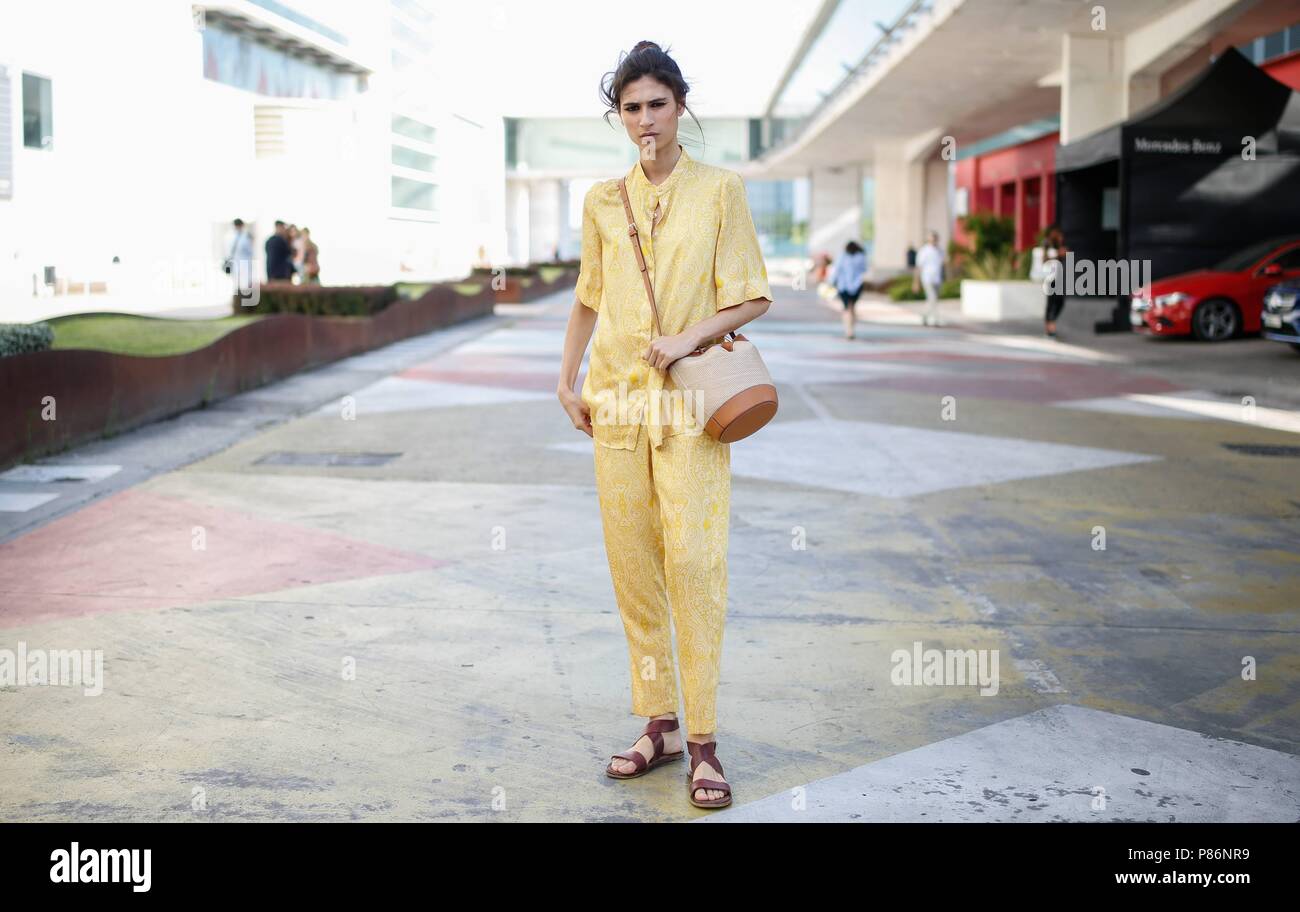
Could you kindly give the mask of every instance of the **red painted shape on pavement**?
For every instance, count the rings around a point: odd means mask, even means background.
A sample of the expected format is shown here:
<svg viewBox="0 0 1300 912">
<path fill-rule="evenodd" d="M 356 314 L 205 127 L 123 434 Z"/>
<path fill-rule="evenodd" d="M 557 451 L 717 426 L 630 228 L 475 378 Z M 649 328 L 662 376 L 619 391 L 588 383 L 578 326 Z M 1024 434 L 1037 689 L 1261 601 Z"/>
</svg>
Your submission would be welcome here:
<svg viewBox="0 0 1300 912">
<path fill-rule="evenodd" d="M 449 562 L 300 525 L 266 519 L 230 509 L 130 489 L 105 498 L 19 538 L 0 545 L 0 629 L 34 621 L 128 609 L 160 609 L 295 588 L 301 586 L 438 568 Z M 195 527 L 202 527 L 207 550 L 194 550 Z"/>
</svg>

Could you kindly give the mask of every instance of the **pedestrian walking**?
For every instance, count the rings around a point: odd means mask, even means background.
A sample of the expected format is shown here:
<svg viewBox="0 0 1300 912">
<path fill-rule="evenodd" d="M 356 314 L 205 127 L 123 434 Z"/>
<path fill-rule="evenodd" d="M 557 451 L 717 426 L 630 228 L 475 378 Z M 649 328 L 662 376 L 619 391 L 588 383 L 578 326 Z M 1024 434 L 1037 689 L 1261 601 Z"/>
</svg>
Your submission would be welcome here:
<svg viewBox="0 0 1300 912">
<path fill-rule="evenodd" d="M 253 281 L 252 261 L 253 257 L 252 237 L 251 232 L 241 218 L 233 219 L 235 233 L 229 252 L 224 264 L 224 271 L 232 276 L 237 294 L 242 298 L 246 298 L 251 292 Z"/>
<path fill-rule="evenodd" d="M 1045 334 L 1053 339 L 1057 337 L 1057 321 L 1065 305 L 1065 296 L 1063 292 L 1063 269 L 1067 250 L 1063 233 L 1058 225 L 1053 224 L 1045 234 L 1043 243 L 1044 251 L 1043 264 L 1044 268 L 1046 300 L 1045 313 Z"/>
<path fill-rule="evenodd" d="M 266 266 L 267 282 L 288 281 L 293 273 L 292 250 L 287 238 L 287 226 L 285 222 L 277 219 L 274 232 L 265 242 Z"/>
<path fill-rule="evenodd" d="M 319 250 L 318 246 L 312 239 L 310 229 L 304 226 L 301 230 L 302 244 L 302 283 L 320 284 Z"/>
<path fill-rule="evenodd" d="M 831 280 L 843 306 L 844 338 L 851 340 L 855 338 L 855 305 L 862 291 L 866 270 L 866 258 L 864 249 L 854 241 L 849 241 L 844 250 L 835 262 Z"/>
<path fill-rule="evenodd" d="M 927 304 L 923 319 L 923 325 L 939 326 L 938 303 L 943 274 L 944 256 L 939 246 L 939 235 L 933 230 L 928 232 L 926 242 L 916 254 L 913 286 L 914 290 L 924 289 Z"/>
<path fill-rule="evenodd" d="M 292 252 L 291 259 L 292 266 L 291 279 L 296 284 L 301 284 L 303 278 L 302 269 L 304 251 L 302 235 L 297 225 L 292 223 L 287 226 L 286 236 Z"/>
<path fill-rule="evenodd" d="M 689 89 L 676 62 L 657 44 L 643 40 L 624 56 L 602 90 L 609 113 L 616 113 L 641 156 L 624 177 L 637 234 L 631 235 L 617 179 L 596 183 L 584 198 L 580 272 L 567 331 L 557 393 L 575 428 L 594 438 L 594 468 L 608 562 L 628 647 L 633 713 L 650 720 L 629 750 L 611 756 L 606 775 L 621 779 L 637 777 L 683 755 L 677 712 L 679 700 L 670 629 L 675 626 L 685 712 L 689 802 L 700 808 L 730 805 L 732 791 L 716 753 L 716 701 L 727 600 L 727 558 L 730 510 L 730 445 L 714 439 L 682 408 L 665 421 L 659 405 L 682 398 L 666 369 L 671 363 L 765 313 L 773 297 L 742 179 L 736 172 L 695 161 L 678 142 L 678 125 Z M 651 306 L 631 244 L 639 242 L 658 305 L 662 335 L 654 338 Z M 579 395 L 572 389 L 595 324 L 589 370 Z"/>
</svg>

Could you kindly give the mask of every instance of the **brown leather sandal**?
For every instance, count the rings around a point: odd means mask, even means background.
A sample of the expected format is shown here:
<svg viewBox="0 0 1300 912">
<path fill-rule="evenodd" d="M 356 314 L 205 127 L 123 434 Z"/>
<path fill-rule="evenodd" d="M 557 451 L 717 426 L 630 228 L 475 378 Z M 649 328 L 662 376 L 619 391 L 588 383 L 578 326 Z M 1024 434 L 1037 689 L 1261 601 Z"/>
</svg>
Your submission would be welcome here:
<svg viewBox="0 0 1300 912">
<path fill-rule="evenodd" d="M 715 754 L 716 742 L 712 741 L 699 744 L 688 741 L 687 746 L 690 753 L 690 767 L 687 777 L 689 801 L 697 808 L 718 808 L 730 805 L 732 801 L 730 784 L 722 781 L 702 778 L 698 780 L 693 779 L 694 772 L 701 762 L 706 762 L 721 775 L 726 775 Z M 709 789 L 725 791 L 725 795 L 721 798 L 704 800 L 696 799 L 694 792 L 700 789 Z"/>
<path fill-rule="evenodd" d="M 641 752 L 633 748 L 625 752 L 612 755 L 610 764 L 606 768 L 606 773 L 610 778 L 623 779 L 637 778 L 659 765 L 679 759 L 683 756 L 683 751 L 663 754 L 664 740 L 661 733 L 678 729 L 679 724 L 677 719 L 650 720 L 637 741 L 648 734 L 653 746 L 653 754 L 648 760 Z M 624 773 L 616 770 L 611 766 L 614 758 L 631 761 L 636 766 L 632 773 Z"/>
</svg>

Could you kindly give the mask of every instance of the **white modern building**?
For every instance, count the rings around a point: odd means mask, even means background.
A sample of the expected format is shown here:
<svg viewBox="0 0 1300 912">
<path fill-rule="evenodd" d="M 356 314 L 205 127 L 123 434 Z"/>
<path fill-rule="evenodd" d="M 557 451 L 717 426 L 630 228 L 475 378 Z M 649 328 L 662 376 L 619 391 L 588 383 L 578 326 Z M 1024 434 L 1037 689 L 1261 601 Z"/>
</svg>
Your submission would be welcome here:
<svg viewBox="0 0 1300 912">
<path fill-rule="evenodd" d="M 321 279 L 328 284 L 367 284 L 462 277 L 481 256 L 500 261 L 506 253 L 502 115 L 472 91 L 474 67 L 490 57 L 452 3 L 440 0 L 340 3 L 323 0 L 231 0 L 201 4 L 172 0 L 46 0 L 0 6 L 0 322 L 81 310 L 155 311 L 228 302 L 229 280 L 221 271 L 236 216 L 253 226 L 259 276 L 263 244 L 278 219 L 309 228 L 320 249 Z"/>
</svg>

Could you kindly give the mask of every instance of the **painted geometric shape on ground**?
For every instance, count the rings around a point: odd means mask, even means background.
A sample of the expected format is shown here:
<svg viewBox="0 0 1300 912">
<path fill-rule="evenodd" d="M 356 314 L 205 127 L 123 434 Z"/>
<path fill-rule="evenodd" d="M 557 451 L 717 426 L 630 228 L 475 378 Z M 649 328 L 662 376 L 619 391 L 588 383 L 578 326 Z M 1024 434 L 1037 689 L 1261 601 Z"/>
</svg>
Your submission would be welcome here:
<svg viewBox="0 0 1300 912">
<path fill-rule="evenodd" d="M 889 498 L 902 498 L 982 484 L 990 484 L 1160 460 L 1160 456 L 953 431 L 936 431 L 879 423 L 833 420 L 799 420 L 770 422 L 760 433 L 731 448 L 732 475 Z M 551 449 L 592 456 L 594 443 L 588 439 L 547 445 Z"/>
<path fill-rule="evenodd" d="M 69 616 L 132 608 L 166 608 L 344 580 L 411 572 L 444 566 L 447 562 L 421 554 L 379 545 L 314 528 L 265 519 L 229 509 L 130 489 L 95 502 L 0 547 L 0 627 L 15 626 L 51 616 Z"/>
<path fill-rule="evenodd" d="M 487 370 L 442 368 L 436 369 L 417 367 L 401 371 L 396 376 L 407 379 L 518 390 L 529 390 L 539 392 L 553 391 L 556 385 L 556 374 L 552 372 L 527 372 L 515 370 Z"/>
<path fill-rule="evenodd" d="M 922 367 L 895 363 L 855 361 L 834 361 L 824 357 L 820 353 L 803 350 L 796 352 L 776 350 L 763 352 L 764 362 L 779 390 L 781 384 L 806 384 L 873 381 L 879 377 L 920 374 L 924 371 Z"/>
<path fill-rule="evenodd" d="M 456 352 L 462 354 L 472 353 L 479 354 L 510 354 L 536 352 L 550 353 L 555 358 L 563 351 L 565 331 L 563 325 L 557 322 L 555 330 L 529 330 L 506 328 L 490 331 L 456 348 Z"/>
<path fill-rule="evenodd" d="M 369 467 L 385 465 L 400 457 L 402 453 L 328 452 L 287 451 L 274 451 L 256 459 L 253 464 L 264 465 Z"/>
<path fill-rule="evenodd" d="M 110 477 L 120 471 L 121 465 L 44 464 L 18 466 L 0 474 L 0 481 L 23 483 L 96 482 Z"/>
<path fill-rule="evenodd" d="M 1159 456 L 998 436 L 923 429 L 872 422 L 801 420 L 772 423 L 731 450 L 731 470 L 736 475 L 891 498 L 907 497 L 982 484 L 993 484 L 1160 460 Z"/>
<path fill-rule="evenodd" d="M 840 361 L 904 361 L 929 366 L 966 362 L 971 362 L 992 368 L 1000 366 L 1034 368 L 1044 363 L 1077 364 L 1076 361 L 1041 352 L 1010 352 L 998 347 L 982 347 L 975 343 L 961 345 L 959 351 L 956 346 L 946 345 L 868 346 L 865 350 L 846 353 L 842 352 L 828 355 L 832 359 Z"/>
<path fill-rule="evenodd" d="M 1083 399 L 1131 393 L 1168 393 L 1184 389 L 1157 377 L 1121 374 L 1110 368 L 1058 363 L 1041 364 L 1010 374 L 990 377 L 987 372 L 965 373 L 937 373 L 932 370 L 870 379 L 870 388 L 904 392 L 927 393 L 938 396 L 951 395 L 1047 404 L 1069 399 Z"/>
<path fill-rule="evenodd" d="M 557 364 L 556 352 L 544 355 L 539 353 L 502 355 L 462 354 L 457 351 L 440 355 L 435 359 L 410 365 L 405 370 L 425 371 L 460 370 L 476 372 L 485 372 L 534 373 L 541 372 L 544 365 L 547 369 Z"/>
<path fill-rule="evenodd" d="M 485 405 L 534 400 L 553 399 L 555 395 L 525 390 L 410 379 L 402 377 L 388 377 L 353 393 L 356 415 L 361 418 L 368 414 L 424 410 L 469 405 Z M 344 405 L 341 399 L 321 407 L 316 414 L 338 416 Z"/>
<path fill-rule="evenodd" d="M 9 513 L 15 513 L 26 512 L 58 498 L 59 494 L 11 492 L 0 492 L 0 512 Z"/>
<path fill-rule="evenodd" d="M 1200 420 L 1225 420 L 1294 433 L 1300 433 L 1300 415 L 1293 411 L 1244 404 L 1240 399 L 1222 396 L 1199 390 L 1186 390 L 1162 395 L 1136 394 L 1052 403 L 1060 407 L 1090 410 L 1106 413 Z"/>
<path fill-rule="evenodd" d="M 1198 421 L 1209 420 L 1208 416 L 1149 403 L 1137 398 L 1126 396 L 1114 396 L 1079 400 L 1066 400 L 1050 403 L 1054 406 L 1108 414 L 1147 417 L 1171 418 Z"/>
<path fill-rule="evenodd" d="M 699 822 L 1101 822 L 1124 821 L 1185 822 L 1293 822 L 1300 817 L 1300 756 L 1065 703 L 994 724 L 803 785 L 804 808 L 792 809 L 792 793 L 785 791 L 700 818 Z"/>
</svg>

